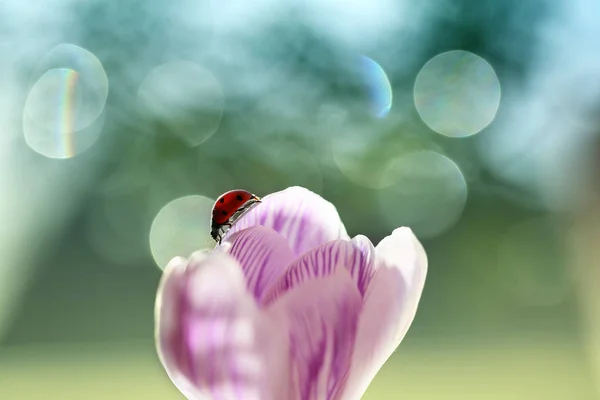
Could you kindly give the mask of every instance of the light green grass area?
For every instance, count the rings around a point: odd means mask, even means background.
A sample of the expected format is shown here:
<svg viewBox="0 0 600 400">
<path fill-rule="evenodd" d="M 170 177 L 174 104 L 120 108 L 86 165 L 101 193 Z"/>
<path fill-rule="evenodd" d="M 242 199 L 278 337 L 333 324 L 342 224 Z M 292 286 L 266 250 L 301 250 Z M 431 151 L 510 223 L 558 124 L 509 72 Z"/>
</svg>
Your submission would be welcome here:
<svg viewBox="0 0 600 400">
<path fill-rule="evenodd" d="M 510 346 L 423 348 L 402 348 L 382 369 L 363 399 L 368 400 L 408 399 L 412 400 L 439 399 L 482 400 L 590 400 L 597 399 L 593 391 L 593 380 L 582 352 L 574 346 L 554 343 L 533 343 L 526 345 L 522 344 Z M 137 345 L 110 347 L 27 347 L 0 351 L 0 399 L 5 400 L 171 400 L 183 399 L 167 378 L 152 351 L 147 347 Z"/>
</svg>

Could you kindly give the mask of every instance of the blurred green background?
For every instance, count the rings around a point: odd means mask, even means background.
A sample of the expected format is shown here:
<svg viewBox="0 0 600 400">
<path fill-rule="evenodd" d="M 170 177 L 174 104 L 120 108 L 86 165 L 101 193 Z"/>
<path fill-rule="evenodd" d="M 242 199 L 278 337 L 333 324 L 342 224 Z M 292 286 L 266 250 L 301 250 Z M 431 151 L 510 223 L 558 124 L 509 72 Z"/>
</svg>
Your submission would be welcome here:
<svg viewBox="0 0 600 400">
<path fill-rule="evenodd" d="M 0 1 L 0 354 L 0 400 L 182 399 L 158 363 L 153 340 L 153 306 L 161 268 L 169 258 L 211 245 L 208 229 L 210 206 L 219 193 L 242 187 L 260 196 L 295 185 L 306 186 L 335 204 L 351 236 L 362 233 L 376 243 L 398 226 L 411 225 L 429 253 L 429 275 L 418 314 L 404 342 L 373 382 L 364 399 L 600 399 L 600 282 L 598 241 L 600 237 L 599 143 L 600 77 L 600 6 L 596 0 L 422 0 L 308 0 L 302 1 L 132 0 L 128 2 L 57 0 L 18 2 Z"/>
</svg>

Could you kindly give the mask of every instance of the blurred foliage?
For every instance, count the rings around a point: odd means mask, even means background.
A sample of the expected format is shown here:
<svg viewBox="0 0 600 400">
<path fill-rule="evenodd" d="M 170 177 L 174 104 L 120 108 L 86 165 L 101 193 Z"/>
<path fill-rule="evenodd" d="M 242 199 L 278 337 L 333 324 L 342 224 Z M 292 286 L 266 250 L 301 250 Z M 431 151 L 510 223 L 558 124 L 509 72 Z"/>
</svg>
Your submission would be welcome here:
<svg viewBox="0 0 600 400">
<path fill-rule="evenodd" d="M 396 398 L 398 393 L 414 398 L 507 398 L 590 399 L 597 377 L 589 371 L 582 331 L 577 285 L 582 275 L 574 269 L 569 241 L 589 185 L 591 144 L 598 137 L 597 122 L 589 118 L 598 105 L 599 56 L 585 45 L 598 42 L 600 10 L 593 1 L 553 2 L 547 0 L 399 2 L 384 0 L 342 3 L 337 1 L 278 2 L 262 0 L 255 3 L 178 0 L 171 2 L 51 1 L 47 4 L 0 3 L 0 71 L 8 71 L 0 104 L 6 104 L 3 173 L 8 206 L 4 206 L 7 271 L 18 274 L 23 263 L 31 266 L 31 276 L 23 279 L 23 294 L 14 296 L 14 317 L 8 320 L 0 354 L 0 399 L 58 398 L 178 398 L 153 354 L 153 307 L 160 271 L 153 262 L 148 236 L 155 215 L 171 200 L 194 193 L 211 198 L 238 186 L 263 195 L 294 185 L 307 186 L 335 204 L 351 236 L 362 232 L 376 243 L 392 231 L 389 225 L 408 216 L 456 210 L 456 223 L 422 239 L 429 256 L 430 271 L 419 313 L 404 343 L 372 385 L 369 398 Z M 68 159 L 47 159 L 27 148 L 22 138 L 21 114 L 40 59 L 48 50 L 65 41 L 88 50 L 99 59 L 109 80 L 109 94 L 103 113 L 102 135 L 90 149 Z M 493 66 L 503 93 L 495 120 L 473 136 L 457 139 L 432 131 L 414 106 L 414 80 L 425 63 L 437 54 L 458 49 L 473 52 Z M 139 104 L 138 88 L 156 66 L 179 60 L 194 62 L 212 73 L 222 92 L 223 108 L 205 110 L 203 99 L 176 116 L 151 112 Z M 417 210 L 420 192 L 401 192 L 407 185 L 397 183 L 398 170 L 385 182 L 391 160 L 425 149 L 455 162 L 463 176 L 466 204 L 455 205 L 435 180 L 422 180 L 423 193 L 441 193 L 429 210 Z M 373 82 L 355 61 L 360 54 L 378 61 L 393 90 L 392 110 L 383 119 L 373 115 Z M 191 84 L 175 81 L 165 96 L 156 97 L 158 109 Z M 381 207 L 381 197 L 399 193 L 396 207 Z M 219 120 L 216 132 L 207 135 L 202 119 Z M 203 143 L 192 148 L 183 137 L 197 133 Z M 591 268 L 591 259 L 585 258 L 582 269 Z M 10 243 L 20 237 L 19 248 Z M 514 130 L 521 125 L 527 135 Z M 415 210 L 401 208 L 414 203 Z"/>
</svg>

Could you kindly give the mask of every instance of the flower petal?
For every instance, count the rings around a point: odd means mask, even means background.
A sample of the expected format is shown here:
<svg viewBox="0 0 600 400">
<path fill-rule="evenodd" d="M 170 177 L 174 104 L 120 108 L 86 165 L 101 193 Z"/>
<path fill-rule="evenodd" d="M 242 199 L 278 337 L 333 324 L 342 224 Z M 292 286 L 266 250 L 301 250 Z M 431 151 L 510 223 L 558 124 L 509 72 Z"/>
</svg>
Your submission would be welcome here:
<svg viewBox="0 0 600 400">
<path fill-rule="evenodd" d="M 335 273 L 323 278 L 309 281 L 287 293 L 269 309 L 274 315 L 278 315 L 287 322 L 288 342 L 290 347 L 291 371 L 290 385 L 296 396 L 289 399 L 304 400 L 337 400 L 342 398 L 341 394 L 348 376 L 356 334 L 357 325 L 362 305 L 362 298 L 348 272 L 342 268 Z"/>
<path fill-rule="evenodd" d="M 329 241 L 337 239 L 349 239 L 344 226 L 334 205 L 327 201 L 317 194 L 301 187 L 292 187 L 264 197 L 261 202 L 240 217 L 226 234 L 225 238 L 239 231 L 253 226 L 260 225 L 271 228 L 287 240 L 295 257 L 296 257 L 311 249 Z"/>
<path fill-rule="evenodd" d="M 270 228 L 259 225 L 237 232 L 226 240 L 232 244 L 227 252 L 241 264 L 249 292 L 253 294 L 256 300 L 260 301 L 263 295 L 280 277 L 284 273 L 287 266 L 293 261 L 294 257 L 287 241 L 280 235 Z"/>
<path fill-rule="evenodd" d="M 171 379 L 188 399 L 223 399 L 276 400 L 288 397 L 287 344 L 277 321 L 258 310 L 252 297 L 246 290 L 244 278 L 237 262 L 226 254 L 194 254 L 187 263 L 183 259 L 174 260 L 167 268 L 159 289 L 156 307 L 156 339 L 160 358 Z"/>
<path fill-rule="evenodd" d="M 345 240 L 338 240 L 332 241 L 308 252 L 292 263 L 278 281 L 265 295 L 261 304 L 266 305 L 271 304 L 288 291 L 304 283 L 308 280 L 320 278 L 333 274 L 339 269 L 344 269 L 348 271 L 361 296 L 365 294 L 375 272 L 372 254 L 373 247 L 370 241 L 364 236 L 358 236 L 351 241 Z"/>
<path fill-rule="evenodd" d="M 424 285 L 427 271 L 427 256 L 422 246 L 409 228 L 397 228 L 392 234 L 381 241 L 376 248 L 375 255 L 377 269 L 366 294 L 364 301 L 363 312 L 360 318 L 355 350 L 353 357 L 351 374 L 344 395 L 344 399 L 360 399 L 371 381 L 405 336 L 414 318 Z"/>
</svg>

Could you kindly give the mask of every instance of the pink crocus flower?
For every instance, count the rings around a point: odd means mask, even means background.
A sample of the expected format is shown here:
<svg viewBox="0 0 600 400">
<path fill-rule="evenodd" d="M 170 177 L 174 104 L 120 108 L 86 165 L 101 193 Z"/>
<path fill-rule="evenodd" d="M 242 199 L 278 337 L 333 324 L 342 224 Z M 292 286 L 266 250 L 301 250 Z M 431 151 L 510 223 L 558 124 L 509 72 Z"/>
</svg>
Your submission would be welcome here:
<svg viewBox="0 0 600 400">
<path fill-rule="evenodd" d="M 361 397 L 378 371 L 402 340 L 414 318 L 424 285 L 427 269 L 427 259 L 423 248 L 410 229 L 403 227 L 395 230 L 375 247 L 365 236 L 349 237 L 334 206 L 315 193 L 301 187 L 292 187 L 263 198 L 262 202 L 242 216 L 225 235 L 223 242 L 212 251 L 195 252 L 189 259 L 175 258 L 166 267 L 159 287 L 156 304 L 156 339 L 159 356 L 171 380 L 189 400 L 353 400 Z"/>
</svg>

